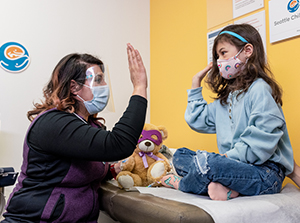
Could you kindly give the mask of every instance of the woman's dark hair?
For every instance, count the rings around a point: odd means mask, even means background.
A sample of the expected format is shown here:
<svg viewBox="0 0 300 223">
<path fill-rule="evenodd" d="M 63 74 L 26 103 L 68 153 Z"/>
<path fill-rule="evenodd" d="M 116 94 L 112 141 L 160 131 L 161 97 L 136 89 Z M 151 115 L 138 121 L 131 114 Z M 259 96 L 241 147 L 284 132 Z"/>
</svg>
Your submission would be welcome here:
<svg viewBox="0 0 300 223">
<path fill-rule="evenodd" d="M 217 63 L 218 55 L 216 49 L 218 43 L 224 41 L 236 46 L 238 51 L 242 49 L 247 43 L 246 43 L 235 37 L 231 35 L 226 33 L 219 35 L 215 38 L 213 47 L 212 51 L 213 61 L 213 65 L 209 75 L 206 80 L 206 82 L 212 90 L 217 95 L 216 99 L 220 99 L 221 104 L 226 104 L 227 99 L 230 92 L 236 90 L 241 90 L 240 94 L 247 91 L 251 85 L 257 78 L 261 78 L 267 82 L 270 86 L 272 90 L 272 95 L 274 99 L 278 104 L 282 105 L 282 91 L 279 85 L 275 80 L 273 75 L 267 63 L 264 49 L 262 40 L 260 35 L 258 31 L 252 26 L 248 24 L 236 24 L 234 25 L 229 25 L 219 32 L 226 31 L 224 30 L 233 32 L 239 35 L 248 41 L 253 47 L 253 53 L 248 59 L 243 70 L 239 76 L 233 79 L 228 80 L 222 77 L 219 73 L 219 69 Z"/>
<path fill-rule="evenodd" d="M 74 99 L 74 96 L 71 91 L 71 79 L 79 83 L 84 84 L 86 76 L 86 72 L 87 68 L 93 65 L 98 65 L 104 73 L 104 66 L 103 62 L 99 59 L 91 55 L 87 54 L 80 54 L 74 53 L 64 56 L 58 63 L 54 69 L 50 80 L 43 90 L 45 100 L 40 103 L 35 103 L 34 106 L 35 108 L 27 113 L 27 117 L 31 122 L 35 116 L 42 112 L 50 109 L 55 107 L 59 110 L 64 111 L 74 112 L 78 106 L 78 101 Z M 98 115 L 94 115 L 89 117 L 97 120 L 96 116 Z M 82 85 L 77 86 L 82 88 Z M 100 118 L 101 119 L 104 121 L 104 119 Z"/>
</svg>

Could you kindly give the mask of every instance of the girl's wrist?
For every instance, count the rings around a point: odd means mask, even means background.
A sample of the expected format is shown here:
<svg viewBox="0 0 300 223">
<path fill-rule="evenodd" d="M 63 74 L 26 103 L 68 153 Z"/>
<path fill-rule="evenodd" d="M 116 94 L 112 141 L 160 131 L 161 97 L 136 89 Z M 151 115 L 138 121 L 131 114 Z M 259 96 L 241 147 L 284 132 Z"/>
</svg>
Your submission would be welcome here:
<svg viewBox="0 0 300 223">
<path fill-rule="evenodd" d="M 192 89 L 193 89 L 201 87 L 201 83 L 202 79 L 198 78 L 200 77 L 194 76 L 192 82 Z"/>
</svg>

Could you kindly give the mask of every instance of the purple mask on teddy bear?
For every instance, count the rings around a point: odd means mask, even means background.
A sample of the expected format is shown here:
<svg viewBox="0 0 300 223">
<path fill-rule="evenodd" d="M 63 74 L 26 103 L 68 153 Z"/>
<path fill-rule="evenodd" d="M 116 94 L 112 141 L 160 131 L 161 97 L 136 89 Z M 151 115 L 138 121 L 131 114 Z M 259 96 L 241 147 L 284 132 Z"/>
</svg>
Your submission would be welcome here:
<svg viewBox="0 0 300 223">
<path fill-rule="evenodd" d="M 141 135 L 143 136 L 138 140 L 138 143 L 140 143 L 140 142 L 145 140 L 149 140 L 156 144 L 156 145 L 160 145 L 162 142 L 162 137 L 160 132 L 156 130 L 148 130 L 150 131 L 143 130 Z M 153 135 L 157 136 L 158 139 L 156 140 L 151 137 Z"/>
</svg>

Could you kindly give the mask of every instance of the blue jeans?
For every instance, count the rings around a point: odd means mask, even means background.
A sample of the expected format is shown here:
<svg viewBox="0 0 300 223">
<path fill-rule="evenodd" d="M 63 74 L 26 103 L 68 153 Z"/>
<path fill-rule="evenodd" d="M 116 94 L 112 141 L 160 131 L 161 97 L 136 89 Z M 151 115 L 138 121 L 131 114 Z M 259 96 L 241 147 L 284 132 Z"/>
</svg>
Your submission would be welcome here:
<svg viewBox="0 0 300 223">
<path fill-rule="evenodd" d="M 183 177 L 179 184 L 179 188 L 181 191 L 204 195 L 208 192 L 208 186 L 210 182 L 217 182 L 233 190 L 238 192 L 242 195 L 247 195 L 247 196 L 263 194 L 272 194 L 280 192 L 284 178 L 285 178 L 282 168 L 276 163 L 268 161 L 261 165 L 254 165 L 241 162 L 228 158 L 219 154 L 211 153 L 204 151 L 192 151 L 186 148 L 179 148 L 175 153 L 173 157 L 173 164 L 179 176 Z"/>
</svg>

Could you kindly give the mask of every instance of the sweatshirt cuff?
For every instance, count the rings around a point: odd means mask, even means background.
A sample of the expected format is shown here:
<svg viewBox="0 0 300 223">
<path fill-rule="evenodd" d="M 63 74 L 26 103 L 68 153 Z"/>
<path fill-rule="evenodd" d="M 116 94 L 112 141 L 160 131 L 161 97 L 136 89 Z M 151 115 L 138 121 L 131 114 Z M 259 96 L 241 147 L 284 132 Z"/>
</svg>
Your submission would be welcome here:
<svg viewBox="0 0 300 223">
<path fill-rule="evenodd" d="M 239 160 L 240 161 L 238 152 L 235 150 L 233 149 L 226 152 L 227 157 L 235 160 Z"/>
<path fill-rule="evenodd" d="M 194 100 L 199 100 L 203 99 L 202 93 L 202 89 L 204 88 L 200 87 L 198 88 L 192 89 L 188 89 L 187 91 L 188 95 L 188 99 L 189 101 Z"/>
</svg>

